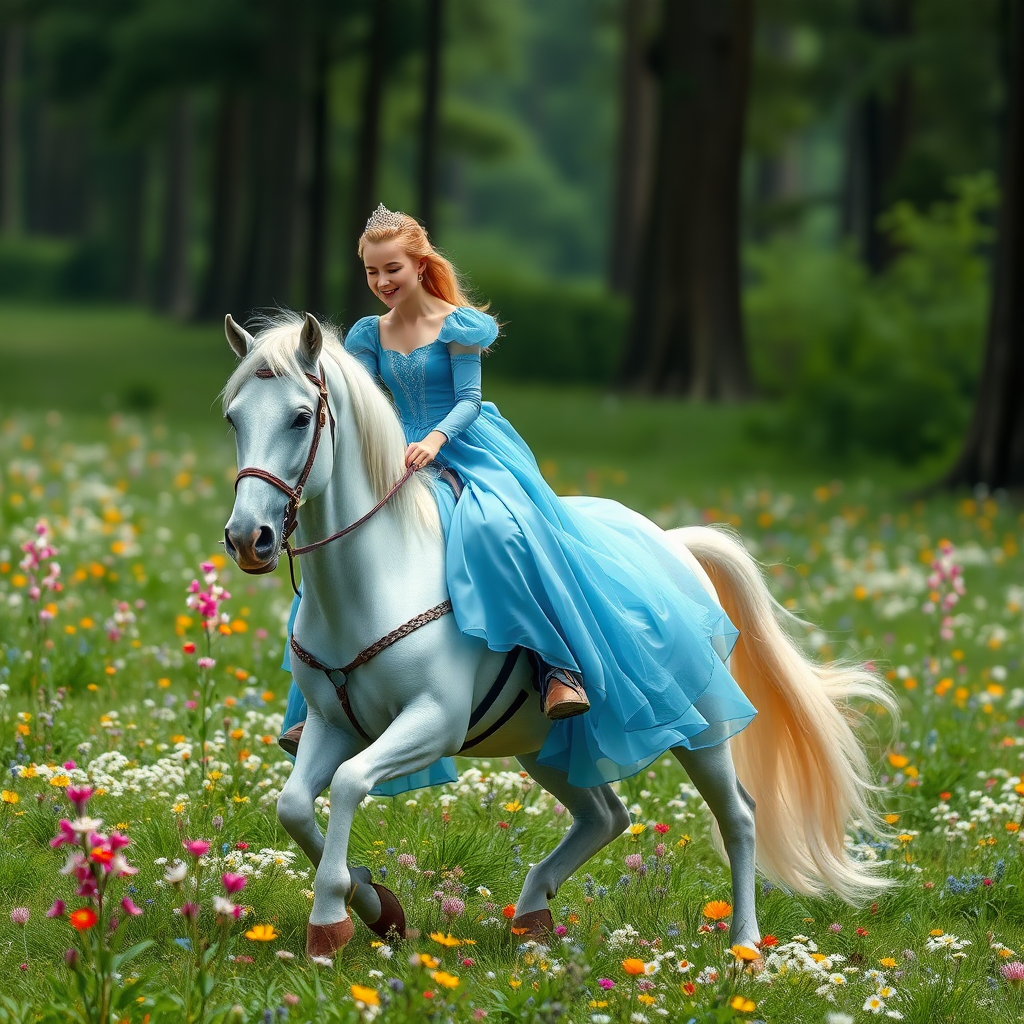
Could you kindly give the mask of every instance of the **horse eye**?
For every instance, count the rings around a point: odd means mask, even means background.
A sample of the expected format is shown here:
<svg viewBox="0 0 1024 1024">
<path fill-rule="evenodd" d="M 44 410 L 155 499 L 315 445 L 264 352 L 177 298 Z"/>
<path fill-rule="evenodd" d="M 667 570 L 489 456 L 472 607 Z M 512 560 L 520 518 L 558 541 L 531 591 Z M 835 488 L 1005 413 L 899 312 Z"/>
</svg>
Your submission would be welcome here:
<svg viewBox="0 0 1024 1024">
<path fill-rule="evenodd" d="M 301 411 L 296 417 L 292 425 L 292 429 L 303 429 L 308 426 L 311 420 L 311 414 L 307 411 Z"/>
<path fill-rule="evenodd" d="M 226 421 L 230 429 L 235 430 L 235 425 L 231 419 L 230 415 L 225 414 L 224 418 Z"/>
</svg>

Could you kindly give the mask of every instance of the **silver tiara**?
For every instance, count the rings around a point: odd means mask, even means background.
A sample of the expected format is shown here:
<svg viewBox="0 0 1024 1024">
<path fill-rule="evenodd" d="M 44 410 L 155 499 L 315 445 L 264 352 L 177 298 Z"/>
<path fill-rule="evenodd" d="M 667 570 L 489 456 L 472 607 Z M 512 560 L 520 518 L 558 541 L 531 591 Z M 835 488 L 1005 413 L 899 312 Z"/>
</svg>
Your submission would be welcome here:
<svg viewBox="0 0 1024 1024">
<path fill-rule="evenodd" d="M 399 229 L 403 227 L 405 222 L 405 215 L 400 212 L 395 212 L 386 208 L 381 202 L 367 221 L 363 231 L 369 231 L 373 229 Z"/>
</svg>

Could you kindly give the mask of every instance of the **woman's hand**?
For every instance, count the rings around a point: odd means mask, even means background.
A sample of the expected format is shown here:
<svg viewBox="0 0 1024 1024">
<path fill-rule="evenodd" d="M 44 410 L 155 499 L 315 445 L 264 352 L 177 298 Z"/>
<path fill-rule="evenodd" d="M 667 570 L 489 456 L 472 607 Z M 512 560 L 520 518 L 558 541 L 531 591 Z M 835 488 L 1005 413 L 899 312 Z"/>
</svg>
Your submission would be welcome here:
<svg viewBox="0 0 1024 1024">
<path fill-rule="evenodd" d="M 448 440 L 443 432 L 434 430 L 419 442 L 413 442 L 408 445 L 406 455 L 406 466 L 418 469 L 424 468 L 434 460 L 443 444 Z"/>
</svg>

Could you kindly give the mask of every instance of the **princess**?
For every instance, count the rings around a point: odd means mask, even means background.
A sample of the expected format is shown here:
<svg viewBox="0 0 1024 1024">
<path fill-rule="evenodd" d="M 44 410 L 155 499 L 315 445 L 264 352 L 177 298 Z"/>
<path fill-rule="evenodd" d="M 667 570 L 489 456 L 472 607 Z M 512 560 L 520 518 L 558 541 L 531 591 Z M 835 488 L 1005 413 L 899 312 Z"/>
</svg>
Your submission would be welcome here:
<svg viewBox="0 0 1024 1024">
<path fill-rule="evenodd" d="M 343 345 L 391 395 L 407 440 L 406 466 L 431 475 L 445 533 L 447 587 L 460 631 L 484 639 L 491 650 L 508 651 L 521 646 L 534 653 L 543 712 L 558 723 L 544 751 L 546 763 L 597 783 L 632 774 L 675 741 L 690 747 L 718 744 L 749 723 L 755 711 L 721 663 L 734 630 L 722 611 L 692 596 L 700 586 L 683 587 L 664 571 L 653 571 L 634 515 L 612 502 L 566 503 L 547 486 L 527 445 L 492 403 L 481 401 L 481 355 L 499 335 L 495 319 L 468 300 L 451 263 L 436 251 L 416 219 L 378 206 L 357 243 L 369 288 L 387 309 L 383 315 L 362 318 L 349 330 Z M 296 752 L 306 708 L 293 682 L 280 745 L 290 753 Z M 295 598 L 289 634 L 299 605 Z M 704 717 L 713 707 L 717 721 Z"/>
</svg>

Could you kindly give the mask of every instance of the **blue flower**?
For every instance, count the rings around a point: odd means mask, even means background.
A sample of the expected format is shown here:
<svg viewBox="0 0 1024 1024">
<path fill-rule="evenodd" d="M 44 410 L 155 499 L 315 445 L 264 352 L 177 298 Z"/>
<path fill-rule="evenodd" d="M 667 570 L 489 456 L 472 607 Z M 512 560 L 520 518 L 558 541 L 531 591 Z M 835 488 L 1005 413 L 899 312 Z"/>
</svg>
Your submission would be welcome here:
<svg viewBox="0 0 1024 1024">
<path fill-rule="evenodd" d="M 192 947 L 190 938 L 185 937 L 174 938 L 174 942 L 182 948 L 186 950 L 191 950 Z"/>
</svg>

